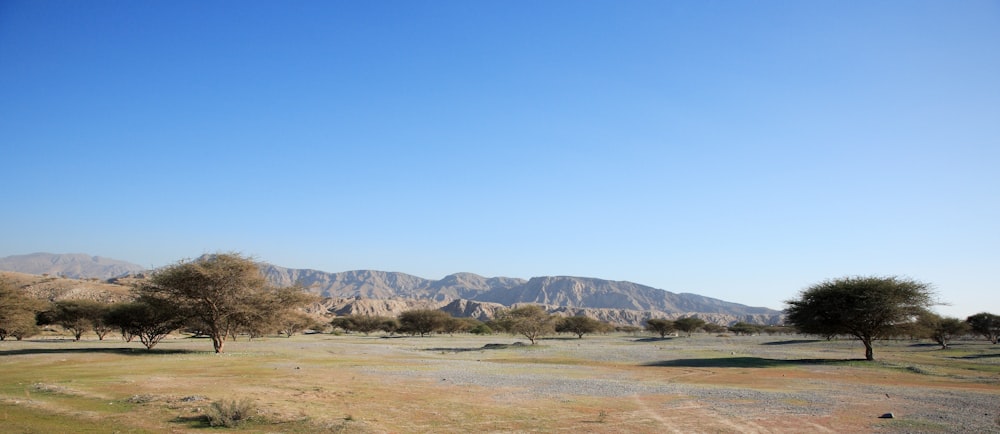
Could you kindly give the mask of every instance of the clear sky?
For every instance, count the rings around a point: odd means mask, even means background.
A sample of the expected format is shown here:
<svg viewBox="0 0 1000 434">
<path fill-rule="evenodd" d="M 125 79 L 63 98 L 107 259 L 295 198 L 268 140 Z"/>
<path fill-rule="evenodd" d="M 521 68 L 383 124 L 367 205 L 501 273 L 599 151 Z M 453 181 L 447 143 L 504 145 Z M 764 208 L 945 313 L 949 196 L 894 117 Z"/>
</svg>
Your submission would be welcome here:
<svg viewBox="0 0 1000 434">
<path fill-rule="evenodd" d="M 0 256 L 40 252 L 93 254 L 154 267 L 215 251 L 237 251 L 277 265 L 334 272 L 358 269 L 399 271 L 435 280 L 456 271 L 510 277 L 569 275 L 631 281 L 663 289 L 778 309 L 809 284 L 847 275 L 899 275 L 931 283 L 946 303 L 938 312 L 959 317 L 1000 308 L 1000 1 L 284 1 L 5 1 L 0 2 Z"/>
</svg>

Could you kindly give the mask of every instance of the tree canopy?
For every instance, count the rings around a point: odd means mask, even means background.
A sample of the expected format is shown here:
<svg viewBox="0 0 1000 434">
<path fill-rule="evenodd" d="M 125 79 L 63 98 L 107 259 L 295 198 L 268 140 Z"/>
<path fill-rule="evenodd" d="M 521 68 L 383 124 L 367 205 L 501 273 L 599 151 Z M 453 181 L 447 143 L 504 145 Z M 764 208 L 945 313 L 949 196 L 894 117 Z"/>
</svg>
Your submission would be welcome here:
<svg viewBox="0 0 1000 434">
<path fill-rule="evenodd" d="M 310 301 L 310 297 L 301 294 L 301 289 L 269 287 L 257 264 L 250 259 L 236 253 L 221 253 L 204 256 L 194 261 L 183 261 L 156 271 L 150 279 L 136 287 L 140 296 L 168 303 L 176 308 L 178 313 L 187 320 L 188 325 L 202 331 L 211 338 L 216 353 L 223 352 L 226 338 L 240 331 L 246 331 L 253 335 L 262 331 L 262 326 L 277 329 L 276 317 Z"/>
<path fill-rule="evenodd" d="M 682 317 L 674 320 L 674 327 L 678 330 L 684 332 L 689 336 L 695 331 L 703 327 L 706 323 L 705 321 L 699 318 L 693 317 Z"/>
<path fill-rule="evenodd" d="M 972 331 L 985 337 L 996 345 L 1000 339 L 1000 315 L 990 314 L 992 313 L 983 312 L 967 317 L 966 322 Z"/>
<path fill-rule="evenodd" d="M 36 322 L 36 313 L 43 310 L 45 302 L 29 297 L 22 293 L 9 282 L 5 280 L 0 280 L 0 340 L 4 340 L 9 336 L 13 337 L 18 340 L 36 334 L 38 329 Z"/>
<path fill-rule="evenodd" d="M 149 350 L 172 332 L 182 327 L 184 319 L 177 311 L 175 306 L 162 300 L 141 299 L 135 302 L 117 304 L 111 307 L 107 315 L 107 321 L 109 325 L 117 326 L 121 331 L 123 338 L 128 340 L 133 336 L 139 337 L 141 343 Z"/>
<path fill-rule="evenodd" d="M 675 329 L 673 321 L 666 319 L 654 318 L 646 321 L 646 325 L 645 330 L 659 334 L 661 338 L 665 338 L 667 334 L 672 333 Z"/>
<path fill-rule="evenodd" d="M 452 316 L 444 311 L 433 309 L 414 309 L 402 313 L 399 317 L 399 331 L 403 333 L 417 334 L 424 336 L 436 331 L 441 331 L 446 327 Z"/>
<path fill-rule="evenodd" d="M 541 336 L 555 332 L 555 318 L 544 310 L 541 306 L 535 305 L 525 305 L 502 313 L 496 323 L 506 331 L 513 334 L 522 335 L 529 339 L 532 345 L 536 344 L 536 340 Z"/>
<path fill-rule="evenodd" d="M 942 349 L 948 348 L 950 343 L 956 336 L 960 336 L 969 330 L 969 325 L 957 318 L 949 317 L 942 317 L 931 312 L 927 312 L 919 317 L 917 324 L 917 328 L 923 336 L 931 339 L 941 345 Z"/>
<path fill-rule="evenodd" d="M 928 284 L 897 277 L 858 276 L 828 280 L 807 288 L 800 293 L 799 298 L 786 301 L 786 322 L 794 326 L 802 333 L 826 336 L 849 335 L 859 339 L 865 345 L 865 356 L 867 360 L 874 360 L 872 341 L 887 336 L 902 325 L 911 324 L 932 305 L 933 292 Z"/>
<path fill-rule="evenodd" d="M 573 316 L 571 317 L 565 317 L 558 320 L 555 327 L 555 331 L 561 333 L 571 333 L 575 334 L 581 339 L 585 334 L 598 332 L 604 329 L 605 324 L 593 318 L 582 316 Z"/>
</svg>

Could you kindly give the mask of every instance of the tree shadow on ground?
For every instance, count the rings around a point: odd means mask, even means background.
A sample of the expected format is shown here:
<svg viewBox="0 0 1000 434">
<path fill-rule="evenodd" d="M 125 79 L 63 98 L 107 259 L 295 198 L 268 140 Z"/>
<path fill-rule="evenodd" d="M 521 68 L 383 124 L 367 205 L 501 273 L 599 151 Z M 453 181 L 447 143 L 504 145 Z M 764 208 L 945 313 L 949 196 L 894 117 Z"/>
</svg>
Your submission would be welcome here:
<svg viewBox="0 0 1000 434">
<path fill-rule="evenodd" d="M 940 347 L 940 344 L 934 343 L 915 343 L 913 344 L 907 345 L 912 348 L 917 348 L 936 347 Z"/>
<path fill-rule="evenodd" d="M 473 351 L 496 350 L 505 349 L 514 347 L 515 348 L 525 347 L 530 346 L 520 342 L 516 342 L 512 344 L 497 344 L 495 343 L 487 344 L 481 347 L 466 348 L 445 348 L 447 347 L 429 348 L 425 349 L 425 351 L 447 352 L 468 352 Z"/>
<path fill-rule="evenodd" d="M 212 427 L 207 416 L 205 415 L 197 415 L 193 416 L 179 416 L 169 421 L 173 423 L 185 425 L 189 428 L 198 429 L 214 429 L 217 427 Z"/>
<path fill-rule="evenodd" d="M 794 339 L 796 340 L 791 340 L 777 341 L 761 343 L 761 345 L 784 345 L 803 344 L 819 342 L 822 341 L 819 339 Z"/>
<path fill-rule="evenodd" d="M 948 358 L 955 359 L 965 359 L 967 360 L 972 359 L 995 358 L 1000 358 L 1000 353 L 995 353 L 991 354 L 980 354 L 961 356 L 953 356 Z"/>
<path fill-rule="evenodd" d="M 639 338 L 632 341 L 637 342 L 659 342 L 668 341 L 674 339 L 674 337 L 667 337 L 663 338 L 657 337 L 647 337 L 645 338 Z"/>
<path fill-rule="evenodd" d="M 717 368 L 772 368 L 789 367 L 805 365 L 837 365 L 854 363 L 865 359 L 773 359 L 754 357 L 729 357 L 727 358 L 710 358 L 684 359 L 660 361 L 647 363 L 641 366 L 658 367 L 677 367 L 696 368 L 700 367 Z"/>
<path fill-rule="evenodd" d="M 187 354 L 202 353 L 209 353 L 206 351 L 198 351 L 182 349 L 157 349 L 147 350 L 143 348 L 49 348 L 41 349 L 37 348 L 6 350 L 0 350 L 0 357 L 7 356 L 26 355 L 49 354 L 79 354 L 102 353 L 140 356 L 145 355 Z"/>
</svg>

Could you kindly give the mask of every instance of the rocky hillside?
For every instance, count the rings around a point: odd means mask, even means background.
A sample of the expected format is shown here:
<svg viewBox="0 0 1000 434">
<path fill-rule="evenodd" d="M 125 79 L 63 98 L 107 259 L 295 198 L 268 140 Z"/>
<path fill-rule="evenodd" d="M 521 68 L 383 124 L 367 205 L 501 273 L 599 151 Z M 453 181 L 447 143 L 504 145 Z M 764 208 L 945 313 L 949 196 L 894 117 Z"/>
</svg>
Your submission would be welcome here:
<svg viewBox="0 0 1000 434">
<path fill-rule="evenodd" d="M 144 267 L 123 261 L 83 254 L 63 254 L 35 253 L 33 254 L 11 256 L 0 258 L 0 270 L 40 275 L 49 275 L 77 279 L 95 278 L 104 280 L 128 274 L 142 272 Z"/>
<path fill-rule="evenodd" d="M 675 293 L 630 282 L 566 276 L 535 277 L 529 280 L 501 277 L 489 278 L 470 273 L 456 273 L 435 281 L 403 273 L 365 270 L 330 273 L 316 270 L 287 268 L 261 263 L 261 270 L 272 284 L 283 286 L 297 284 L 327 299 L 317 310 L 341 315 L 356 313 L 393 316 L 415 307 L 441 308 L 456 316 L 469 316 L 485 320 L 493 318 L 498 310 L 517 304 L 538 304 L 546 306 L 550 311 L 564 315 L 585 315 L 614 324 L 640 325 L 650 318 L 674 318 L 691 315 L 719 324 L 729 324 L 739 321 L 766 324 L 780 323 L 782 319 L 782 312 L 762 307 L 752 307 L 690 293 Z M 122 261 L 84 255 L 33 254 L 0 258 L 0 269 L 35 274 L 49 274 L 38 279 L 61 276 L 87 276 L 94 280 L 110 279 L 108 283 L 122 283 L 126 289 L 129 282 L 115 277 L 127 274 L 142 278 L 142 267 Z M 58 297 L 54 292 L 44 298 Z"/>
<path fill-rule="evenodd" d="M 56 301 L 74 299 L 84 299 L 110 303 L 130 300 L 132 297 L 129 286 L 108 283 L 95 279 L 77 279 L 12 272 L 0 272 L 0 279 L 23 291 L 28 295 L 37 298 L 50 301 Z"/>
<path fill-rule="evenodd" d="M 613 323 L 638 325 L 650 318 L 675 318 L 688 315 L 695 315 L 708 321 L 726 325 L 740 321 L 767 324 L 781 323 L 782 313 L 768 308 L 748 306 L 688 293 L 674 293 L 630 282 L 563 276 L 539 277 L 528 280 L 498 277 L 488 278 L 469 273 L 452 274 L 440 280 L 430 280 L 402 273 L 366 270 L 337 273 L 329 273 L 313 270 L 295 270 L 262 263 L 262 269 L 271 282 L 281 285 L 298 284 L 321 296 L 346 301 L 364 299 L 397 300 L 422 300 L 457 316 L 470 316 L 482 319 L 491 319 L 497 308 L 519 304 L 538 304 L 547 306 L 550 311 L 571 315 L 581 314 Z M 398 313 L 386 305 L 379 315 L 392 315 Z"/>
</svg>

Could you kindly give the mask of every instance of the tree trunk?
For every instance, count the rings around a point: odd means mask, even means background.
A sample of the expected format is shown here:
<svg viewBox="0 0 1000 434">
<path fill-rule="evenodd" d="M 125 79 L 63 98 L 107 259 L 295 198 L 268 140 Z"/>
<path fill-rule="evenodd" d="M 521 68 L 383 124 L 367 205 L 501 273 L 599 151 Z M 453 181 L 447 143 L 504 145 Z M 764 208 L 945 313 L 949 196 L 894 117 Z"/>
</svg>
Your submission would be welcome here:
<svg viewBox="0 0 1000 434">
<path fill-rule="evenodd" d="M 874 361 L 873 350 L 871 339 L 863 339 L 863 342 L 865 346 L 865 356 L 867 361 Z"/>
<path fill-rule="evenodd" d="M 222 353 L 223 351 L 225 336 L 221 335 L 213 334 L 212 339 L 215 353 Z"/>
</svg>

